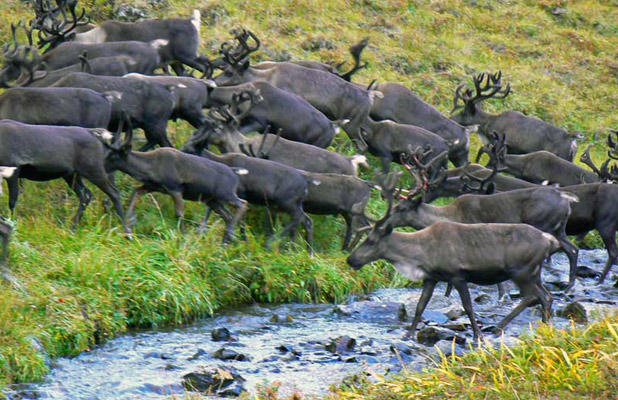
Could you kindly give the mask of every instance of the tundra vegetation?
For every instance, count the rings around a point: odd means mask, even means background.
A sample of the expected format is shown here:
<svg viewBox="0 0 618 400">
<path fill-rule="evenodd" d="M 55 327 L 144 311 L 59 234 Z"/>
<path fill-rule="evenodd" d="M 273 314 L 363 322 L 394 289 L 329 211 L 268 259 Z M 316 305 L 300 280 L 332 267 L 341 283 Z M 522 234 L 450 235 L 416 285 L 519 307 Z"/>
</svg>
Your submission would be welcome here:
<svg viewBox="0 0 618 400">
<path fill-rule="evenodd" d="M 221 246 L 224 226 L 216 221 L 204 237 L 190 230 L 181 236 L 170 200 L 164 195 L 149 195 L 137 210 L 140 231 L 130 243 L 124 239 L 114 212 L 103 213 L 105 195 L 96 189 L 76 231 L 69 230 L 76 205 L 75 197 L 64 182 L 40 183 L 26 181 L 21 197 L 7 261 L 21 285 L 0 282 L 0 383 L 40 380 L 48 370 L 44 356 L 33 347 L 33 340 L 41 341 L 50 357 L 75 355 L 127 329 L 180 324 L 210 313 L 224 305 L 253 301 L 340 301 L 349 294 L 408 283 L 385 262 L 376 262 L 355 273 L 345 264 L 346 253 L 340 252 L 344 222 L 330 216 L 314 216 L 314 258 L 284 240 L 267 250 L 263 245 L 262 216 L 257 213 L 247 216 L 248 240 Z M 371 40 L 362 57 L 370 63 L 353 77 L 353 82 L 398 82 L 447 115 L 452 107 L 454 88 L 462 82 L 474 87 L 470 77 L 483 71 L 504 71 L 512 92 L 503 100 L 485 99 L 482 110 L 494 115 L 513 109 L 573 132 L 582 132 L 586 138 L 579 144 L 592 142 L 591 157 L 600 166 L 608 127 L 617 127 L 618 63 L 613 52 L 618 46 L 618 13 L 615 2 L 586 0 L 577 2 L 559 0 L 523 1 L 469 0 L 407 1 L 358 0 L 330 1 L 213 1 L 200 0 L 153 2 L 131 1 L 152 17 L 188 17 L 193 9 L 201 10 L 200 52 L 212 57 L 231 30 L 241 25 L 259 34 L 263 46 L 251 61 L 301 59 L 338 62 L 349 59 L 347 47 L 365 36 Z M 382 380 L 338 388 L 333 398 L 397 398 L 414 395 L 432 399 L 466 394 L 470 398 L 609 398 L 616 390 L 617 319 L 613 317 L 580 330 L 560 331 L 544 326 L 518 346 L 446 359 L 429 374 L 405 374 L 393 381 Z M 0 3 L 0 43 L 11 41 L 10 23 L 22 17 L 28 20 L 32 12 L 19 0 L 7 0 Z M 116 1 L 88 0 L 81 2 L 96 22 L 114 18 Z M 167 123 L 167 138 L 178 149 L 194 130 L 184 121 Z M 183 214 L 186 222 L 197 226 L 203 215 L 203 206 L 187 203 Z M 352 157 L 357 151 L 342 134 L 336 135 L 330 147 Z M 118 175 L 116 184 L 125 203 L 135 183 L 129 177 Z M 374 196 L 367 206 L 367 215 L 384 215 L 385 203 Z M 480 144 L 472 134 L 470 154 L 475 154 Z M 1 202 L 2 214 L 9 215 L 6 201 Z M 361 178 L 370 178 L 370 173 L 360 171 Z M 373 168 L 381 164 L 372 157 Z"/>
</svg>

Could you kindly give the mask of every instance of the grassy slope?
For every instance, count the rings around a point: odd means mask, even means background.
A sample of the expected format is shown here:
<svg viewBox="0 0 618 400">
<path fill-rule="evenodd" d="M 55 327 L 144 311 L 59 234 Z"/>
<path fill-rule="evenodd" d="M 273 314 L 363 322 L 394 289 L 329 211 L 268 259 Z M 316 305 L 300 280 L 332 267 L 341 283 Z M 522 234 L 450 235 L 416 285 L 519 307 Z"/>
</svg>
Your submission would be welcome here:
<svg viewBox="0 0 618 400">
<path fill-rule="evenodd" d="M 145 198 L 138 207 L 138 240 L 128 244 L 120 235 L 116 218 L 102 212 L 101 194 L 94 188 L 95 200 L 85 214 L 85 220 L 75 235 L 66 228 L 77 203 L 61 182 L 38 184 L 27 182 L 18 207 L 16 232 L 12 242 L 11 269 L 24 285 L 22 291 L 0 282 L 0 382 L 37 380 L 46 372 L 42 357 L 32 349 L 30 334 L 41 339 L 51 356 L 77 354 L 103 338 L 123 332 L 128 326 L 148 326 L 182 322 L 226 304 L 245 301 L 322 301 L 342 299 L 346 294 L 403 282 L 393 277 L 390 268 L 379 265 L 351 274 L 344 264 L 345 254 L 337 251 L 342 223 L 332 218 L 316 218 L 316 246 L 319 255 L 312 260 L 302 251 L 281 249 L 272 254 L 263 249 L 258 215 L 250 215 L 254 227 L 249 242 L 223 247 L 219 245 L 221 223 L 203 238 L 190 234 L 183 238 L 177 233 L 169 199 L 159 195 Z M 264 44 L 260 56 L 265 59 L 286 56 L 324 60 L 348 60 L 346 46 L 367 35 L 373 43 L 365 55 L 372 65 L 356 80 L 368 82 L 374 78 L 404 83 L 445 113 L 450 109 L 454 86 L 476 71 L 502 69 L 514 92 L 506 101 L 487 105 L 487 110 L 496 111 L 512 108 L 549 120 L 568 129 L 584 132 L 601 145 L 607 128 L 617 126 L 618 66 L 615 50 L 618 46 L 617 5 L 615 1 L 407 1 L 358 0 L 354 1 L 227 1 L 223 2 L 171 0 L 157 11 L 147 7 L 151 16 L 188 16 L 192 8 L 201 8 L 205 26 L 202 33 L 204 51 L 210 52 L 229 36 L 229 30 L 241 24 L 257 33 Z M 7 40 L 9 22 L 30 14 L 19 0 L 10 0 L 0 3 L 0 39 Z M 107 1 L 83 1 L 95 17 L 107 18 L 110 7 Z M 178 145 L 189 133 L 186 124 L 171 124 L 171 136 Z M 186 212 L 189 219 L 197 221 L 203 209 L 191 204 Z M 125 200 L 133 182 L 123 177 L 119 182 Z M 370 206 L 374 213 L 382 206 L 375 200 Z M 338 143 L 346 151 L 351 151 L 342 138 Z M 317 42 L 326 46 L 311 52 Z"/>
</svg>

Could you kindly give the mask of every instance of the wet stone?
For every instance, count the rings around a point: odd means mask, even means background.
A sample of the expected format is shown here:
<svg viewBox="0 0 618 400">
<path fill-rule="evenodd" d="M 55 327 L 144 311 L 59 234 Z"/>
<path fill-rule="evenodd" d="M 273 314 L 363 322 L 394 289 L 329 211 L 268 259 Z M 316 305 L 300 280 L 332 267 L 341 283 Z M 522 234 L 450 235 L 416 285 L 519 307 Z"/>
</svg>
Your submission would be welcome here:
<svg viewBox="0 0 618 400">
<path fill-rule="evenodd" d="M 459 307 L 455 306 L 447 309 L 443 309 L 442 312 L 449 320 L 455 320 L 462 316 L 465 312 Z"/>
<path fill-rule="evenodd" d="M 389 346 L 391 352 L 396 353 L 411 355 L 415 350 L 413 347 L 405 343 L 401 342 L 395 342 Z"/>
<path fill-rule="evenodd" d="M 352 317 L 357 320 L 377 322 L 392 322 L 407 321 L 407 312 L 404 304 L 397 302 L 363 301 L 359 301 L 346 305 L 339 305 L 333 308 L 333 312 L 341 316 Z"/>
<path fill-rule="evenodd" d="M 214 358 L 226 361 L 228 360 L 241 361 L 248 361 L 251 359 L 244 354 L 238 352 L 234 350 L 223 348 L 221 348 L 213 353 L 213 358 Z"/>
<path fill-rule="evenodd" d="M 578 300 L 570 303 L 563 309 L 558 312 L 560 316 L 571 319 L 578 323 L 587 323 L 587 314 L 586 310 L 582 304 Z"/>
<path fill-rule="evenodd" d="M 173 357 L 163 353 L 155 352 L 149 352 L 144 354 L 144 358 L 157 358 L 165 360 L 172 359 Z"/>
<path fill-rule="evenodd" d="M 483 304 L 487 303 L 491 300 L 491 296 L 483 293 L 478 296 L 474 298 L 474 301 L 479 304 Z"/>
<path fill-rule="evenodd" d="M 602 274 L 598 271 L 586 266 L 578 266 L 577 269 L 577 276 L 581 278 L 597 278 Z"/>
<path fill-rule="evenodd" d="M 326 344 L 324 348 L 328 351 L 332 353 L 342 353 L 351 351 L 355 348 L 356 344 L 356 340 L 346 335 L 331 340 L 328 344 Z"/>
<path fill-rule="evenodd" d="M 235 369 L 226 367 L 218 367 L 208 369 L 204 367 L 183 376 L 183 384 L 186 390 L 207 393 L 215 393 L 224 396 L 221 392 L 235 384 L 239 384 L 245 381 L 245 379 L 237 373 Z"/>
<path fill-rule="evenodd" d="M 451 340 L 455 338 L 457 342 L 462 344 L 465 343 L 465 338 L 457 336 L 455 332 L 445 329 L 434 327 L 428 327 L 421 330 L 417 332 L 417 340 L 418 342 L 427 346 L 431 346 L 435 345 L 438 341 L 443 340 Z"/>
<path fill-rule="evenodd" d="M 450 357 L 453 353 L 453 342 L 448 340 L 439 340 L 433 347 L 430 351 L 430 356 L 439 358 L 441 354 L 446 357 Z M 464 351 L 459 345 L 455 344 L 454 348 L 455 352 L 455 355 L 459 356 L 463 355 Z"/>
<path fill-rule="evenodd" d="M 276 349 L 283 353 L 289 353 L 297 355 L 301 355 L 302 353 L 296 350 L 291 346 L 285 345 L 281 345 L 276 348 Z"/>
<path fill-rule="evenodd" d="M 444 314 L 440 312 L 436 311 L 426 311 L 423 313 L 423 317 L 430 322 L 433 322 L 439 324 L 443 324 L 447 322 L 448 321 L 448 317 Z"/>
<path fill-rule="evenodd" d="M 235 339 L 234 337 L 228 329 L 224 327 L 216 327 L 218 328 L 214 328 L 211 332 L 211 337 L 213 341 L 230 341 Z"/>
<path fill-rule="evenodd" d="M 195 360 L 202 356 L 206 355 L 207 353 L 206 351 L 202 349 L 198 349 L 192 356 L 188 357 L 188 360 Z"/>
</svg>

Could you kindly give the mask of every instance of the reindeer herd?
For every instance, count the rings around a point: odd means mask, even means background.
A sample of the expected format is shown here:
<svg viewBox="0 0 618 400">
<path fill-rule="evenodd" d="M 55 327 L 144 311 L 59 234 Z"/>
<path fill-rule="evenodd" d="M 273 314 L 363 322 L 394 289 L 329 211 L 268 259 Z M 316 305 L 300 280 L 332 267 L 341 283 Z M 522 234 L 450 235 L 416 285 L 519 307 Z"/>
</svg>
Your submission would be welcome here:
<svg viewBox="0 0 618 400">
<path fill-rule="evenodd" d="M 474 75 L 472 88 L 464 84 L 456 87 L 452 117 L 445 116 L 401 84 L 391 82 L 351 83 L 354 73 L 368 65 L 360 61 L 367 39 L 349 48 L 355 65 L 346 73 L 339 72 L 342 66 L 307 60 L 251 64 L 249 57 L 261 47 L 257 35 L 242 28 L 232 31 L 233 39 L 222 44 L 216 59 L 198 53 L 201 17 L 196 9 L 188 19 L 159 19 L 130 23 L 107 21 L 95 27 L 75 0 L 35 0 L 33 20 L 11 25 L 12 41 L 4 45 L 0 84 L 7 89 L 0 97 L 0 172 L 7 181 L 10 213 L 16 208 L 20 179 L 45 181 L 63 178 L 80 200 L 72 225 L 76 227 L 93 195 L 83 182 L 84 178 L 108 195 L 129 239 L 132 234 L 138 197 L 155 191 L 172 196 L 182 232 L 185 200 L 202 202 L 207 207 L 199 231 L 205 231 L 212 210 L 225 221 L 224 242 L 234 239 L 238 227 L 244 237 L 244 217 L 249 204 L 288 214 L 288 222 L 277 236 L 293 235 L 302 225 L 310 254 L 312 250 L 313 224 L 310 214 L 341 215 L 347 222 L 343 250 L 353 248 L 347 262 L 355 269 L 380 258 L 390 260 L 401 274 L 424 283 L 412 326 L 416 327 L 438 281 L 446 282 L 458 291 L 476 337 L 482 335 L 473 314 L 467 283 L 490 285 L 512 280 L 522 292 L 522 302 L 497 326 L 501 328 L 528 306 L 541 303 L 544 322 L 551 317 L 552 296 L 540 280 L 543 263 L 555 252 L 562 249 L 570 260 L 568 291 L 576 282 L 578 248 L 566 235 L 582 236 L 596 229 L 608 250 L 608 259 L 600 280 L 604 281 L 618 255 L 615 238 L 618 222 L 617 187 L 618 170 L 610 163 L 618 157 L 618 132 L 613 131 L 608 140 L 610 158 L 599 167 L 593 164 L 587 148 L 581 159 L 590 171 L 572 163 L 577 148 L 576 135 L 513 110 L 495 116 L 482 110 L 482 101 L 508 97 L 511 86 L 502 84 L 502 73 Z M 383 166 L 372 183 L 358 178 L 359 167 L 368 167 L 365 155 L 348 157 L 326 149 L 342 128 L 359 153 L 373 154 Z M 178 151 L 167 136 L 167 122 L 180 118 L 196 129 Z M 364 214 L 372 188 L 378 188 L 388 203 L 387 213 L 376 222 Z M 124 209 L 112 174 L 118 169 L 139 182 Z M 485 153 L 490 156 L 486 167 L 469 161 L 469 138 L 474 125 L 484 144 L 475 162 Z M 401 164 L 415 185 L 405 190 L 399 184 L 402 169 L 392 169 L 391 162 Z M 133 129 L 142 128 L 147 143 L 133 152 Z M 449 206 L 436 206 L 428 203 L 440 197 L 457 197 Z M 0 231 L 5 247 L 11 230 L 3 222 Z M 415 233 L 396 232 L 397 227 L 415 227 Z"/>
</svg>

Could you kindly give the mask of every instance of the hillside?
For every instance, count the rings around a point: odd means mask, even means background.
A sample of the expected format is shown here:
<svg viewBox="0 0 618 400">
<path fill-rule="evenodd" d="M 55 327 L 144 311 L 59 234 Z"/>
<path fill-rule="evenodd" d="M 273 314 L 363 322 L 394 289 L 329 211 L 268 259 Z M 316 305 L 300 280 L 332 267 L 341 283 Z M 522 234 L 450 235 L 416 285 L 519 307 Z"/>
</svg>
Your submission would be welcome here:
<svg viewBox="0 0 618 400">
<path fill-rule="evenodd" d="M 171 198 L 162 195 L 146 196 L 137 204 L 137 239 L 130 243 L 123 238 L 117 217 L 104 212 L 102 193 L 93 187 L 94 198 L 76 232 L 69 231 L 70 220 L 77 206 L 76 198 L 63 182 L 41 183 L 25 182 L 16 212 L 9 267 L 20 283 L 19 289 L 0 280 L 0 383 L 40 380 L 47 371 L 44 357 L 31 346 L 34 338 L 42 343 L 50 357 L 77 354 L 129 328 L 179 324 L 212 312 L 222 305 L 253 301 L 341 301 L 347 294 L 407 283 L 388 266 L 379 263 L 355 273 L 345 265 L 346 254 L 339 250 L 343 220 L 330 217 L 315 217 L 315 258 L 308 257 L 302 244 L 276 246 L 272 252 L 264 248 L 260 212 L 249 214 L 249 241 L 221 246 L 222 223 L 218 220 L 204 238 L 192 232 L 202 215 L 202 206 L 187 204 L 188 234 L 183 238 L 176 228 Z M 202 10 L 202 51 L 212 56 L 234 27 L 242 26 L 258 34 L 263 46 L 253 60 L 315 59 L 350 63 L 347 47 L 367 36 L 371 44 L 363 56 L 371 65 L 354 77 L 356 82 L 395 81 L 406 85 L 445 114 L 451 110 L 455 86 L 477 72 L 503 70 L 503 81 L 511 83 L 512 93 L 505 101 L 490 101 L 485 110 L 497 112 L 513 108 L 586 135 L 586 141 L 597 143 L 595 161 L 599 161 L 608 128 L 618 128 L 618 1 L 512 0 L 429 0 L 407 1 L 367 0 L 213 1 L 181 0 L 127 1 L 149 17 L 188 17 L 193 8 Z M 6 0 L 0 3 L 0 43 L 9 40 L 9 23 L 32 16 L 24 1 Z M 79 1 L 98 21 L 115 16 L 119 1 Z M 191 134 L 187 123 L 170 123 L 169 135 L 178 146 Z M 124 203 L 134 184 L 128 177 L 118 177 Z M 354 152 L 343 136 L 338 138 L 335 146 L 346 153 Z M 370 213 L 378 216 L 383 204 L 376 198 L 370 205 Z M 6 196 L 0 203 L 0 213 L 7 216 Z M 473 137 L 473 150 L 479 145 Z"/>
</svg>

